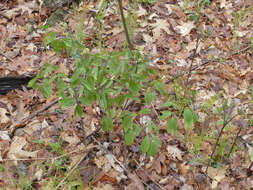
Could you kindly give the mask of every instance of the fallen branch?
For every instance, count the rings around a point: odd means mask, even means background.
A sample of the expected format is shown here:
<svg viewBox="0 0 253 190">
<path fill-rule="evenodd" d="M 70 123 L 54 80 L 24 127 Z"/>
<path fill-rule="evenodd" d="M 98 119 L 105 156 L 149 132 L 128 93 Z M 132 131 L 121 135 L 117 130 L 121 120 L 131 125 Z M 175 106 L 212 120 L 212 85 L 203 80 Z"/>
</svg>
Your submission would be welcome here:
<svg viewBox="0 0 253 190">
<path fill-rule="evenodd" d="M 27 117 L 24 118 L 20 121 L 16 123 L 15 123 L 8 127 L 9 129 L 10 138 L 11 137 L 13 137 L 15 130 L 24 126 L 25 123 L 29 120 L 33 118 L 39 114 L 43 112 L 48 109 L 54 105 L 58 103 L 59 99 L 55 99 L 55 100 L 51 102 L 47 105 L 35 112 L 31 114 Z"/>
<path fill-rule="evenodd" d="M 251 46 L 249 45 L 239 51 L 236 51 L 232 53 L 229 57 L 225 58 L 219 58 L 206 60 L 204 61 L 199 65 L 192 67 L 191 69 L 181 73 L 175 75 L 170 79 L 167 81 L 166 80 L 166 84 L 168 84 L 174 80 L 186 74 L 188 74 L 197 69 L 211 62 L 218 62 L 222 59 L 228 59 L 232 57 L 234 55 L 247 51 L 249 49 L 250 49 Z"/>
</svg>

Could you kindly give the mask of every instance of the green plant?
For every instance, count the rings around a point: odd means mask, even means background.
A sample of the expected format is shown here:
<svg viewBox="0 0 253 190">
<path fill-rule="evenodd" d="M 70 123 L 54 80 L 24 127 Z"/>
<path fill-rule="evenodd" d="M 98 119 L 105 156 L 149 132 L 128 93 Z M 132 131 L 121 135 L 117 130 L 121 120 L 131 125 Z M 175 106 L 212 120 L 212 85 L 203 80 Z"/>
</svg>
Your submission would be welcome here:
<svg viewBox="0 0 253 190">
<path fill-rule="evenodd" d="M 183 4 L 182 5 L 182 9 L 187 9 L 187 13 L 190 20 L 197 22 L 201 14 L 203 14 L 203 9 L 210 5 L 211 3 L 211 1 L 209 0 L 196 0 L 192 1 L 188 0 L 185 0 Z"/>
<path fill-rule="evenodd" d="M 250 6 L 247 8 L 244 7 L 235 12 L 234 11 L 234 15 L 233 20 L 236 28 L 240 27 L 240 23 L 246 20 L 247 19 L 249 19 L 249 15 L 250 15 L 253 8 L 253 6 Z"/>
<path fill-rule="evenodd" d="M 18 187 L 19 187 L 23 190 L 32 190 L 33 189 L 31 181 L 29 181 L 25 178 L 23 174 L 20 174 L 20 178 L 18 183 Z"/>
<path fill-rule="evenodd" d="M 0 165 L 0 172 L 4 172 L 5 170 L 4 166 L 1 164 Z"/>
<path fill-rule="evenodd" d="M 253 51 L 253 37 L 250 37 L 250 46 Z"/>
<path fill-rule="evenodd" d="M 136 0 L 137 3 L 144 3 L 151 4 L 156 3 L 157 0 Z"/>
<path fill-rule="evenodd" d="M 51 149 L 50 151 L 53 153 L 55 152 L 61 154 L 63 154 L 62 145 L 62 144 L 58 142 L 56 143 L 49 143 L 49 145 Z"/>
<path fill-rule="evenodd" d="M 32 87 L 37 87 L 41 90 L 42 94 L 46 97 L 53 95 L 53 91 L 52 86 L 54 81 L 56 81 L 57 91 L 62 108 L 66 108 L 75 104 L 75 115 L 83 116 L 83 106 L 90 106 L 95 103 L 98 102 L 104 113 L 102 120 L 103 131 L 112 131 L 114 121 L 122 121 L 125 134 L 125 141 L 128 146 L 133 143 L 135 134 L 133 131 L 135 125 L 132 120 L 136 115 L 127 109 L 125 106 L 128 102 L 140 102 L 144 101 L 150 106 L 152 102 L 155 102 L 157 95 L 162 96 L 166 96 L 162 83 L 158 80 L 150 81 L 150 78 L 155 78 L 157 74 L 146 62 L 141 54 L 137 51 L 124 50 L 120 52 L 102 52 L 94 54 L 89 52 L 82 44 L 73 39 L 74 35 L 70 35 L 69 38 L 65 37 L 61 39 L 57 38 L 55 34 L 51 33 L 44 39 L 45 43 L 51 45 L 55 51 L 59 53 L 63 51 L 70 53 L 75 61 L 72 67 L 74 68 L 72 76 L 68 76 L 61 72 L 57 71 L 58 67 L 55 65 L 45 64 L 41 69 L 39 73 L 29 84 Z M 149 127 L 150 136 L 153 140 L 158 138 L 152 132 L 151 128 Z M 116 115 L 116 108 L 121 110 L 120 115 Z M 75 97 L 78 97 L 80 104 L 76 104 Z M 146 94 L 144 100 L 140 98 L 142 94 Z M 42 83 L 37 83 L 37 79 L 42 79 Z M 152 150 L 155 146 L 151 143 Z M 50 146 L 55 149 L 55 148 L 52 143 Z M 156 141 L 156 145 L 161 144 Z"/>
</svg>

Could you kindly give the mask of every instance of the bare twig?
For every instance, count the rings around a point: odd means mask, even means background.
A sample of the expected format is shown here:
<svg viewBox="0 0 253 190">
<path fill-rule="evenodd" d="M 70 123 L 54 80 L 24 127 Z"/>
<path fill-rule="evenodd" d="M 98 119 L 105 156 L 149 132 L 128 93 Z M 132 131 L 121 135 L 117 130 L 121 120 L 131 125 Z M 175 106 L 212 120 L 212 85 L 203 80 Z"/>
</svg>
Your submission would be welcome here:
<svg viewBox="0 0 253 190">
<path fill-rule="evenodd" d="M 108 153 L 112 155 L 115 162 L 117 162 L 123 170 L 127 173 L 129 173 L 129 172 L 120 161 L 118 161 L 114 155 L 105 147 L 98 141 L 97 140 L 95 137 L 91 136 L 91 137 L 93 140 L 95 142 Z"/>
<path fill-rule="evenodd" d="M 247 173 L 250 174 L 252 173 L 251 169 L 253 165 L 253 160 L 247 169 Z"/>
<path fill-rule="evenodd" d="M 17 123 L 15 123 L 8 127 L 10 128 L 9 132 L 10 131 L 9 133 L 11 137 L 13 136 L 16 129 L 20 128 L 29 120 L 33 118 L 39 114 L 43 112 L 48 109 L 54 105 L 58 103 L 59 99 L 55 99 L 55 100 L 51 102 L 47 105 L 35 112 L 31 114 L 27 117 L 23 118 L 22 120 Z"/>
<path fill-rule="evenodd" d="M 123 156 L 124 166 L 127 170 L 128 167 L 127 162 L 127 146 L 125 142 L 124 143 L 124 147 Z M 125 136 L 125 132 L 123 128 L 124 137 Z"/>
<path fill-rule="evenodd" d="M 190 69 L 191 72 L 201 67 L 206 65 L 211 62 L 218 62 L 222 59 L 225 59 L 225 58 L 218 58 L 214 59 L 211 59 L 203 61 L 200 65 L 195 66 Z M 189 69 L 188 71 L 180 73 L 175 75 L 170 79 L 167 82 L 166 80 L 166 84 L 168 84 L 172 81 L 188 73 L 189 75 Z M 236 51 L 234 52 L 228 57 L 226 59 L 228 59 L 232 57 L 234 55 L 247 51 L 249 49 L 250 49 L 251 46 L 247 45 L 249 46 L 247 46 L 239 51 Z"/>
<path fill-rule="evenodd" d="M 124 166 L 125 165 L 121 163 L 111 152 L 98 141 L 97 141 L 95 137 L 92 136 L 93 141 L 95 142 L 108 153 L 111 155 L 112 155 L 112 157 L 117 164 L 119 164 L 119 165 L 126 174 L 127 174 L 128 178 L 132 179 L 134 174 L 135 176 L 136 175 L 139 179 L 139 176 L 134 172 L 135 173 L 133 174 Z M 153 188 L 142 180 L 140 179 L 142 183 L 149 187 L 149 188 L 153 189 L 155 188 Z M 164 189 L 161 186 L 155 182 L 153 183 L 155 183 L 159 186 L 160 186 L 162 190 Z M 153 181 L 152 178 L 151 181 Z"/>
<path fill-rule="evenodd" d="M 86 131 L 84 127 L 82 115 L 80 118 L 80 126 L 81 124 L 80 128 L 83 130 L 83 141 L 85 146 L 87 146 L 87 140 Z M 74 92 L 74 97 L 76 105 L 80 107 L 81 109 L 80 102 L 78 95 L 77 89 L 75 89 Z M 88 152 L 86 152 L 86 155 L 88 155 Z"/>
<path fill-rule="evenodd" d="M 223 133 L 224 128 L 228 125 L 226 124 L 229 124 L 234 118 L 238 116 L 238 114 L 235 115 L 228 120 L 226 120 L 226 112 L 227 111 L 223 110 L 224 111 L 223 120 L 223 125 L 221 130 L 220 131 L 215 143 L 213 150 L 211 154 L 210 159 L 207 165 L 207 167 L 205 173 L 207 173 L 209 167 L 214 154 L 217 147 L 220 139 Z"/>
<path fill-rule="evenodd" d="M 189 82 L 189 78 L 191 77 L 192 68 L 194 59 L 195 58 L 197 54 L 197 50 L 199 46 L 200 38 L 200 36 L 198 35 L 196 43 L 196 46 L 192 55 L 191 56 L 191 62 L 190 67 L 188 73 L 186 84 L 187 86 Z"/>
<path fill-rule="evenodd" d="M 82 156 L 74 166 L 68 173 L 64 179 L 62 179 L 55 189 L 56 189 L 56 190 L 60 188 L 66 180 L 73 172 L 78 166 L 87 155 L 86 153 L 82 155 Z"/>
<path fill-rule="evenodd" d="M 239 135 L 243 127 L 244 126 L 240 126 L 240 127 L 233 142 L 227 157 L 229 158 L 231 153 L 232 153 L 233 150 L 238 138 L 239 138 Z"/>
<path fill-rule="evenodd" d="M 14 62 L 13 59 L 12 59 L 8 56 L 5 54 L 0 50 L 0 55 L 1 55 L 7 59 L 8 60 L 12 62 Z"/>
<path fill-rule="evenodd" d="M 118 0 L 119 8 L 120 12 L 123 25 L 124 29 L 127 42 L 130 50 L 134 50 L 132 43 L 131 43 L 127 27 L 123 11 L 122 0 Z"/>
</svg>

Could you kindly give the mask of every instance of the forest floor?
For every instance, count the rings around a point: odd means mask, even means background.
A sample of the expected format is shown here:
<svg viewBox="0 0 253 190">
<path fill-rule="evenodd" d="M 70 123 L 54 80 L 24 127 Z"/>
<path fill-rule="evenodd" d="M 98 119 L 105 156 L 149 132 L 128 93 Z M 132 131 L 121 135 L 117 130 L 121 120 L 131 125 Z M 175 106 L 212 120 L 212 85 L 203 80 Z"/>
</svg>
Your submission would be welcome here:
<svg viewBox="0 0 253 190">
<path fill-rule="evenodd" d="M 194 95 L 193 108 L 198 117 L 198 122 L 196 122 L 186 138 L 186 129 L 183 117 L 179 111 L 175 111 L 178 119 L 178 127 L 177 134 L 167 134 L 167 122 L 158 121 L 162 145 L 154 159 L 142 153 L 138 147 L 144 136 L 140 136 L 135 142 L 125 150 L 119 123 L 115 123 L 115 130 L 109 135 L 101 130 L 101 111 L 98 106 L 84 107 L 84 114 L 82 118 L 73 116 L 74 105 L 63 111 L 55 95 L 46 99 L 38 89 L 14 90 L 5 95 L 0 95 L 0 189 L 76 189 L 113 190 L 117 189 L 140 190 L 148 189 L 163 190 L 171 190 L 175 189 L 190 190 L 218 189 L 222 190 L 237 189 L 253 189 L 253 118 L 253 6 L 252 0 L 201 0 L 190 1 L 184 0 L 158 0 L 154 2 L 143 0 L 142 2 L 123 0 L 124 12 L 127 18 L 128 27 L 133 46 L 145 54 L 149 63 L 159 72 L 166 89 L 177 96 L 179 104 L 186 98 L 184 94 L 186 85 Z M 71 2 L 49 5 L 42 1 L 30 0 L 1 0 L 0 5 L 0 77 L 36 75 L 45 63 L 58 65 L 61 71 L 69 73 L 73 58 L 63 53 L 58 53 L 44 41 L 54 32 L 58 37 L 68 34 L 81 35 L 83 44 L 91 52 L 99 52 L 103 45 L 103 51 L 120 51 L 124 48 L 125 36 L 118 7 L 117 1 L 84 1 L 78 5 Z M 154 113 L 148 116 L 135 119 L 156 118 L 160 113 L 158 107 L 154 104 Z M 123 151 L 127 152 L 127 171 L 124 165 Z M 82 127 L 87 132 L 84 136 Z M 86 143 L 82 140 L 85 135 Z"/>
</svg>

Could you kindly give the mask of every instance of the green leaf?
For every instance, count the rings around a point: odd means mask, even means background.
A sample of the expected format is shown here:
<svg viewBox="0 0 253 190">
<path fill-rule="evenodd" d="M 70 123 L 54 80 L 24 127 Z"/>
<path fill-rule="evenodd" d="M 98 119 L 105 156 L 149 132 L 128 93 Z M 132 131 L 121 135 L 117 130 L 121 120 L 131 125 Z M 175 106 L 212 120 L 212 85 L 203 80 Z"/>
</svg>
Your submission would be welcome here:
<svg viewBox="0 0 253 190">
<path fill-rule="evenodd" d="M 107 94 L 103 93 L 101 95 L 100 93 L 99 101 L 99 105 L 103 108 L 104 108 L 105 111 L 108 111 L 108 98 Z"/>
<path fill-rule="evenodd" d="M 143 109 L 138 112 L 139 115 L 147 115 L 151 113 L 150 109 L 146 108 Z"/>
<path fill-rule="evenodd" d="M 152 92 L 147 92 L 145 96 L 145 103 L 146 101 L 147 105 L 149 105 L 153 102 L 152 101 L 156 99 L 156 97 L 154 93 Z"/>
<path fill-rule="evenodd" d="M 151 126 L 150 121 L 148 121 L 148 126 L 147 126 L 149 134 L 151 131 L 152 133 L 152 124 Z"/>
<path fill-rule="evenodd" d="M 152 134 L 151 133 L 153 142 L 154 143 L 158 146 L 156 147 L 161 147 L 162 145 L 160 138 Z"/>
<path fill-rule="evenodd" d="M 110 88 L 112 86 L 113 82 L 112 80 L 108 80 L 108 81 L 104 87 L 105 88 Z M 112 92 L 114 91 L 112 90 L 111 90 Z"/>
<path fill-rule="evenodd" d="M 73 97 L 75 94 L 75 92 L 73 88 L 70 87 L 67 89 L 71 96 Z"/>
<path fill-rule="evenodd" d="M 65 49 L 67 48 L 63 40 L 60 40 L 56 39 L 58 40 L 53 40 L 50 44 L 51 46 L 58 55 L 61 51 L 67 50 Z"/>
<path fill-rule="evenodd" d="M 167 131 L 169 134 L 173 132 L 175 134 L 176 134 L 178 129 L 178 125 L 177 121 L 175 117 L 173 117 L 169 120 L 168 125 Z"/>
<path fill-rule="evenodd" d="M 123 88 L 120 86 L 116 86 L 114 92 L 113 91 L 114 96 L 118 96 L 122 90 Z"/>
<path fill-rule="evenodd" d="M 151 132 L 153 127 L 153 129 L 154 129 L 156 133 L 159 133 L 159 128 L 157 126 L 153 121 L 149 120 L 148 123 L 148 131 Z"/>
<path fill-rule="evenodd" d="M 224 128 L 225 131 L 229 131 L 231 125 L 230 124 L 229 122 Z"/>
<path fill-rule="evenodd" d="M 57 87 L 59 92 L 61 93 L 65 92 L 64 91 L 67 87 L 65 83 L 62 78 L 58 78 L 57 81 Z"/>
<path fill-rule="evenodd" d="M 139 88 L 139 84 L 132 80 L 130 80 L 129 83 L 129 89 L 132 93 L 137 94 L 138 94 Z"/>
<path fill-rule="evenodd" d="M 145 137 L 142 142 L 141 145 L 141 149 L 143 153 L 145 153 L 149 150 L 151 142 L 150 141 L 149 136 L 145 136 Z"/>
<path fill-rule="evenodd" d="M 28 87 L 35 88 L 37 87 L 36 83 L 38 78 L 36 77 L 34 78 L 33 79 L 29 81 L 28 86 Z"/>
<path fill-rule="evenodd" d="M 49 97 L 49 93 L 47 92 L 47 88 L 46 90 L 43 86 L 41 86 L 39 87 L 40 91 L 45 98 L 48 98 Z"/>
<path fill-rule="evenodd" d="M 65 98 L 60 100 L 61 106 L 63 109 L 67 108 L 73 105 L 75 102 L 74 98 Z"/>
<path fill-rule="evenodd" d="M 92 91 L 94 90 L 92 84 L 91 86 L 91 82 L 90 84 L 87 80 L 81 80 L 82 84 L 84 85 L 87 90 Z"/>
<path fill-rule="evenodd" d="M 104 116 L 102 119 L 102 129 L 105 131 L 110 131 L 108 130 L 112 131 L 113 127 L 113 125 L 112 118 L 108 116 Z"/>
<path fill-rule="evenodd" d="M 156 80 L 152 82 L 152 84 L 156 90 L 157 89 L 160 93 L 161 95 L 165 95 L 165 93 L 163 85 L 164 84 L 160 81 Z"/>
<path fill-rule="evenodd" d="M 102 83 L 102 82 L 104 79 L 104 69 L 103 71 L 100 67 L 99 73 L 98 71 L 97 82 L 98 84 Z"/>
<path fill-rule="evenodd" d="M 124 117 L 122 122 L 124 131 L 127 132 L 128 130 L 132 130 L 133 123 L 133 119 L 131 115 L 128 115 Z"/>
<path fill-rule="evenodd" d="M 135 132 L 136 136 L 139 136 L 142 130 L 141 126 L 137 124 L 135 126 Z"/>
<path fill-rule="evenodd" d="M 94 65 L 94 67 L 91 72 L 95 80 L 97 80 L 98 76 L 98 74 L 99 70 L 98 65 Z"/>
<path fill-rule="evenodd" d="M 158 147 L 157 146 L 153 141 L 150 145 L 150 147 L 147 153 L 148 155 L 154 157 L 158 152 Z"/>
<path fill-rule="evenodd" d="M 47 93 L 47 97 L 50 96 L 52 96 L 53 92 L 51 86 L 51 81 L 49 79 L 45 78 L 43 81 L 43 87 L 44 89 Z"/>
<path fill-rule="evenodd" d="M 56 39 L 56 32 L 50 32 L 48 33 L 47 33 L 45 37 L 43 39 L 43 43 L 45 46 L 49 44 Z"/>
<path fill-rule="evenodd" d="M 72 88 L 76 87 L 80 82 L 80 76 L 78 75 L 73 75 L 70 80 L 70 84 Z"/>
<path fill-rule="evenodd" d="M 217 121 L 217 125 L 223 125 L 223 123 L 224 123 L 222 119 L 221 119 Z"/>
<path fill-rule="evenodd" d="M 171 116 L 172 113 L 168 110 L 162 112 L 162 116 L 160 116 L 160 120 L 162 120 L 166 119 Z"/>
<path fill-rule="evenodd" d="M 198 116 L 194 110 L 193 112 L 193 123 L 196 123 L 198 120 Z"/>
<path fill-rule="evenodd" d="M 87 90 L 85 96 L 80 97 L 80 102 L 84 105 L 90 105 L 94 102 L 95 102 L 97 98 L 95 93 L 92 93 Z"/>
<path fill-rule="evenodd" d="M 125 135 L 125 143 L 126 145 L 130 145 L 133 144 L 134 140 L 134 134 L 133 129 L 132 131 L 131 129 L 127 131 Z"/>
<path fill-rule="evenodd" d="M 191 21 L 195 21 L 196 23 L 197 19 L 198 21 L 199 15 L 195 13 L 191 13 L 189 17 L 189 18 Z"/>
<path fill-rule="evenodd" d="M 118 96 L 115 100 L 115 103 L 116 101 L 118 105 L 120 108 L 123 104 L 125 100 L 125 96 L 123 95 Z"/>
<path fill-rule="evenodd" d="M 253 125 L 253 118 L 250 119 L 250 124 Z"/>
<path fill-rule="evenodd" d="M 193 126 L 193 115 L 190 109 L 188 108 L 187 107 L 184 111 L 184 121 L 187 127 L 190 128 Z"/>
<path fill-rule="evenodd" d="M 81 105 L 77 105 L 75 108 L 74 113 L 75 117 L 77 115 L 81 117 L 83 115 L 83 111 L 81 107 L 79 106 Z"/>
<path fill-rule="evenodd" d="M 162 107 L 173 107 L 175 109 L 179 108 L 178 107 L 176 104 L 170 101 L 167 102 L 162 105 Z"/>
<path fill-rule="evenodd" d="M 159 134 L 159 130 L 158 126 L 154 124 L 153 126 L 154 130 L 156 133 L 157 134 Z"/>
<path fill-rule="evenodd" d="M 114 118 L 116 114 L 116 110 L 114 109 L 112 109 L 111 112 L 111 117 Z"/>
</svg>

